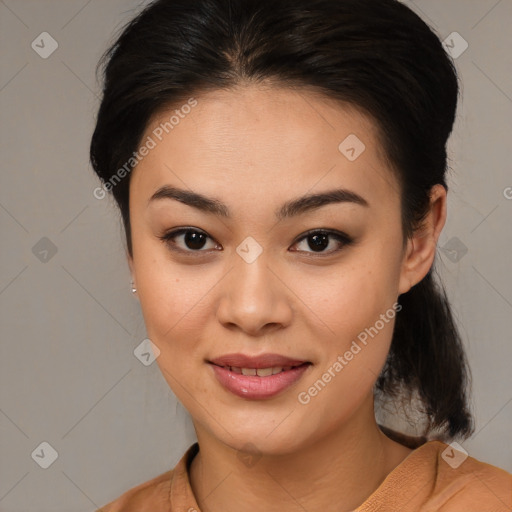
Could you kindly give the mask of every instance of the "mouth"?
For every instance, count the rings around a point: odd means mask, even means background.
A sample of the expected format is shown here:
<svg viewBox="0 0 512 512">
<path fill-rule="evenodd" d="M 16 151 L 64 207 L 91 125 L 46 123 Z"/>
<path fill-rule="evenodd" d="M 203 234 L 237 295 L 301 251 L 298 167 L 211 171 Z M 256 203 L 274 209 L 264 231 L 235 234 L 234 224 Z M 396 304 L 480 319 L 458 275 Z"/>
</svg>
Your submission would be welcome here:
<svg viewBox="0 0 512 512">
<path fill-rule="evenodd" d="M 240 354 L 230 354 L 207 362 L 212 368 L 217 381 L 228 391 L 239 397 L 255 400 L 269 399 L 281 393 L 299 380 L 313 363 L 308 361 L 293 359 L 274 354 L 267 354 L 255 357 L 247 356 Z"/>
<path fill-rule="evenodd" d="M 276 375 L 280 373 L 294 369 L 300 366 L 312 364 L 308 362 L 298 364 L 285 366 L 276 366 L 264 368 L 245 368 L 233 366 L 224 366 L 212 364 L 218 366 L 234 373 L 246 376 L 250 376 L 267 377 L 272 375 Z"/>
<path fill-rule="evenodd" d="M 296 367 L 309 361 L 293 358 L 273 353 L 267 353 L 254 356 L 238 353 L 233 353 L 231 354 L 226 354 L 212 359 L 207 362 L 217 365 L 217 366 L 252 370 L 255 369 L 283 368 Z"/>
</svg>

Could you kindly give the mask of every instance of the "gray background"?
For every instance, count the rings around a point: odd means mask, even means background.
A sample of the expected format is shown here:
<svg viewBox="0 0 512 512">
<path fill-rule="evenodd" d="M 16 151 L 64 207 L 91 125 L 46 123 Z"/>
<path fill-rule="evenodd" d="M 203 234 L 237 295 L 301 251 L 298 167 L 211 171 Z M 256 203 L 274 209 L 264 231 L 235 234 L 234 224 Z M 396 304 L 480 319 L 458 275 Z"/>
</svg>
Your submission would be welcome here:
<svg viewBox="0 0 512 512">
<path fill-rule="evenodd" d="M 98 103 L 99 88 L 94 72 L 98 59 L 119 28 L 139 10 L 141 4 L 134 0 L 0 0 L 0 43 L 3 51 L 0 72 L 1 151 L 0 224 L 2 239 L 0 286 L 1 356 L 0 361 L 0 511 L 90 511 L 120 495 L 124 491 L 173 467 L 195 438 L 187 413 L 175 400 L 155 363 L 146 367 L 132 353 L 146 336 L 138 303 L 131 293 L 119 218 L 110 199 L 96 200 L 91 192 L 98 184 L 88 163 L 88 147 Z M 512 114 L 511 0 L 419 0 L 406 2 L 445 39 L 456 30 L 470 45 L 455 61 L 463 83 L 463 95 L 450 145 L 451 166 L 448 219 L 440 240 L 437 268 L 442 275 L 468 351 L 474 378 L 474 409 L 477 421 L 476 435 L 463 445 L 470 455 L 512 471 L 512 403 L 511 354 L 512 283 L 510 269 L 512 194 L 511 152 Z M 44 60 L 30 45 L 44 31 L 57 41 L 58 49 Z M 41 442 L 48 442 L 59 455 L 47 470 L 40 467 L 52 454 Z M 451 38 L 454 51 L 463 47 Z"/>
</svg>

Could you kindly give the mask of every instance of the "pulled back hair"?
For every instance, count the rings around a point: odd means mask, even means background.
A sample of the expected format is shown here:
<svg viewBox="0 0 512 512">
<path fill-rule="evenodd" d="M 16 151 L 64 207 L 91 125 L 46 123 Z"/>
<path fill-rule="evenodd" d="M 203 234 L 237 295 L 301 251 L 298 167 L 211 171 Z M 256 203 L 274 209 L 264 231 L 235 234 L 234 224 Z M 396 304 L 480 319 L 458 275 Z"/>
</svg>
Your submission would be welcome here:
<svg viewBox="0 0 512 512">
<path fill-rule="evenodd" d="M 401 219 L 404 243 L 419 229 L 429 209 L 431 188 L 438 183 L 448 189 L 445 179 L 447 168 L 446 144 L 454 123 L 459 89 L 456 70 L 435 33 L 410 9 L 396 0 L 157 0 L 148 5 L 127 25 L 99 62 L 103 83 L 103 95 L 90 147 L 90 159 L 95 172 L 112 193 L 120 211 L 125 230 L 128 253 L 132 255 L 129 212 L 129 176 L 114 183 L 112 179 L 137 149 L 153 115 L 210 90 L 230 89 L 250 83 L 270 82 L 285 87 L 307 87 L 341 103 L 353 105 L 375 122 L 386 160 L 400 183 Z M 420 411 L 426 421 L 422 431 L 425 436 L 436 429 L 438 438 L 468 437 L 473 432 L 473 421 L 468 406 L 469 370 L 462 344 L 444 288 L 433 278 L 433 264 L 426 277 L 397 299 L 402 308 L 396 319 L 389 356 L 375 386 L 376 395 L 406 402 L 416 393 L 421 403 Z"/>
</svg>

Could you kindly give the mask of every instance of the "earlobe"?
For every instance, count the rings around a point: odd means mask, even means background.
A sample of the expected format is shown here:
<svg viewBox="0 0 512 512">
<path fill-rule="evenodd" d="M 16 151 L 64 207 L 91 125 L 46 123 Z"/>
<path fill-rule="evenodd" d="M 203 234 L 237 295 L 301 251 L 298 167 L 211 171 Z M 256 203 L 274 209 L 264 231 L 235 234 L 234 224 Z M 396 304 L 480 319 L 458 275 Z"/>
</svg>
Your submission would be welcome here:
<svg viewBox="0 0 512 512">
<path fill-rule="evenodd" d="M 405 293 L 416 284 L 423 279 L 433 265 L 437 247 L 437 242 L 446 220 L 446 189 L 439 184 L 432 187 L 430 197 L 430 209 L 421 227 L 417 229 L 412 238 L 408 240 L 405 254 L 402 266 L 402 272 L 400 277 L 399 294 Z"/>
<path fill-rule="evenodd" d="M 403 261 L 398 290 L 399 295 L 406 293 L 410 290 L 414 283 L 411 283 L 409 270 L 407 264 L 408 258 L 406 257 Z M 407 244 L 407 249 L 406 254 L 409 254 L 410 250 L 409 248 L 411 243 L 410 239 Z"/>
</svg>

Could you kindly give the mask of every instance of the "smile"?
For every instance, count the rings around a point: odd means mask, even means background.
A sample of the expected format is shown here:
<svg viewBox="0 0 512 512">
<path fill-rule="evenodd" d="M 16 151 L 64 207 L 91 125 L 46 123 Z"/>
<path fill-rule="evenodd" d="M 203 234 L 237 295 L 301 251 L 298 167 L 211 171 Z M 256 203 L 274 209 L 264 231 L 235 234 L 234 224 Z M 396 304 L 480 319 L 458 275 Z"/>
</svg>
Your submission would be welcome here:
<svg viewBox="0 0 512 512">
<path fill-rule="evenodd" d="M 308 361 L 301 364 L 293 366 L 277 366 L 261 368 L 252 368 L 225 366 L 221 366 L 209 363 L 217 380 L 225 390 L 239 397 L 252 400 L 260 400 L 269 399 L 283 392 L 294 384 L 298 382 L 311 365 Z"/>
<path fill-rule="evenodd" d="M 265 377 L 278 374 L 284 371 L 288 371 L 296 366 L 280 366 L 264 368 L 243 368 L 231 366 L 222 366 L 226 369 L 235 373 L 244 375 L 245 376 L 254 376 Z"/>
</svg>

